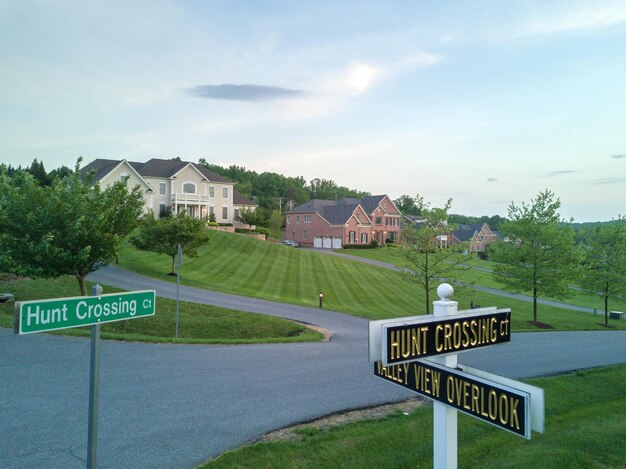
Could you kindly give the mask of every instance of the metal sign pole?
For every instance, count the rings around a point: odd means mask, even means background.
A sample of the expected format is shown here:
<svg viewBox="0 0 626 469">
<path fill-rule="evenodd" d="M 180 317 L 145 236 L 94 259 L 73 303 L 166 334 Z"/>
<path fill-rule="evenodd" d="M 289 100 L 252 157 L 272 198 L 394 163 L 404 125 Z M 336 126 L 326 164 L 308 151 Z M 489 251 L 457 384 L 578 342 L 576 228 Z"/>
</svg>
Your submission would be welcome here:
<svg viewBox="0 0 626 469">
<path fill-rule="evenodd" d="M 177 278 L 176 295 L 176 339 L 179 335 L 179 295 L 180 277 L 180 273 L 182 265 L 182 249 L 179 243 L 177 248 L 178 266 Z"/>
<path fill-rule="evenodd" d="M 99 404 L 98 406 L 99 392 L 100 347 L 100 324 L 91 325 L 90 375 L 89 400 L 88 436 L 87 469 L 97 469 L 97 444 L 98 418 Z M 92 287 L 91 296 L 98 296 L 102 294 L 102 288 L 98 283 Z"/>
<path fill-rule="evenodd" d="M 434 440 L 433 457 L 433 463 L 434 469 L 456 469 L 458 456 L 457 453 L 457 410 L 435 401 L 433 404 L 433 436 Z M 433 302 L 434 308 L 433 312 L 435 317 L 443 317 L 457 313 L 458 302 L 447 300 L 453 294 L 453 288 L 448 284 L 441 284 L 436 291 L 442 300 Z M 457 368 L 457 354 L 451 354 L 443 357 L 433 357 L 432 361 L 439 363 L 450 368 Z"/>
</svg>

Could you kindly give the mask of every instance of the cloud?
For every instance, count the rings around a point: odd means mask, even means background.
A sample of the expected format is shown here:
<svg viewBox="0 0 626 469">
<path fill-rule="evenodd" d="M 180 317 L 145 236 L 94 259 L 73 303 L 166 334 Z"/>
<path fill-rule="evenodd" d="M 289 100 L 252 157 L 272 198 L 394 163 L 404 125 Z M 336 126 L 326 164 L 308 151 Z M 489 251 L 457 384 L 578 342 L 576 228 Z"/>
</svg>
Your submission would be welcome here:
<svg viewBox="0 0 626 469">
<path fill-rule="evenodd" d="M 573 173 L 576 171 L 568 170 L 562 170 L 558 171 L 555 171 L 547 174 L 545 177 L 553 177 L 562 175 L 567 174 Z"/>
<path fill-rule="evenodd" d="M 623 177 L 619 178 L 608 178 L 596 180 L 591 184 L 595 185 L 618 184 L 625 183 L 626 183 L 626 177 Z"/>
<path fill-rule="evenodd" d="M 567 3 L 556 6 L 552 4 L 544 4 L 540 9 L 536 9 L 534 17 L 526 26 L 526 33 L 536 35 L 581 31 L 594 31 L 614 26 L 626 22 L 626 4 L 619 1 L 600 2 L 596 1 L 585 4 L 572 5 Z"/>
<path fill-rule="evenodd" d="M 626 154 L 613 154 L 611 157 L 611 158 L 616 159 L 622 159 L 626 158 Z"/>
<path fill-rule="evenodd" d="M 229 84 L 222 84 L 220 85 L 201 85 L 186 89 L 185 92 L 190 95 L 203 98 L 226 100 L 245 101 L 261 102 L 274 101 L 304 96 L 307 92 L 300 90 L 260 85 L 245 84 L 241 85 Z"/>
<path fill-rule="evenodd" d="M 497 178 L 495 178 L 491 177 L 487 179 L 486 182 L 488 183 L 492 182 L 496 182 L 497 180 Z"/>
</svg>

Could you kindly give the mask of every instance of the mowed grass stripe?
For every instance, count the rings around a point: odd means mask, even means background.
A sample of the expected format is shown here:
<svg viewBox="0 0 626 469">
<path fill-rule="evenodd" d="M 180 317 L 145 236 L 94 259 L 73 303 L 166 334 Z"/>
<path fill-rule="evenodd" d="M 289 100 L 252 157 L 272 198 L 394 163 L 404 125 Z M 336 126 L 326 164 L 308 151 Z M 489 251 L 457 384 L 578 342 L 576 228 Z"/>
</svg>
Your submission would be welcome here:
<svg viewBox="0 0 626 469">
<path fill-rule="evenodd" d="M 416 283 L 403 280 L 398 274 L 385 269 L 321 253 L 291 248 L 227 233 L 213 233 L 211 243 L 199 251 L 200 258 L 184 258 L 181 283 L 207 289 L 308 306 L 317 306 L 319 290 L 324 290 L 326 308 L 375 319 L 417 315 L 424 312 L 424 293 Z M 169 257 L 139 251 L 126 243 L 120 255 L 121 267 L 163 280 L 176 282 L 175 276 L 165 275 L 170 271 L 171 261 Z M 472 297 L 458 299 L 460 309 L 468 309 L 471 301 L 482 306 L 510 307 L 513 311 L 512 328 L 517 331 L 537 331 L 537 327 L 528 323 L 532 318 L 532 304 L 477 291 Z M 540 305 L 539 320 L 549 324 L 558 330 L 592 330 L 605 329 L 602 315 L 594 315 Z M 626 321 L 609 320 L 609 328 L 626 329 Z"/>
</svg>

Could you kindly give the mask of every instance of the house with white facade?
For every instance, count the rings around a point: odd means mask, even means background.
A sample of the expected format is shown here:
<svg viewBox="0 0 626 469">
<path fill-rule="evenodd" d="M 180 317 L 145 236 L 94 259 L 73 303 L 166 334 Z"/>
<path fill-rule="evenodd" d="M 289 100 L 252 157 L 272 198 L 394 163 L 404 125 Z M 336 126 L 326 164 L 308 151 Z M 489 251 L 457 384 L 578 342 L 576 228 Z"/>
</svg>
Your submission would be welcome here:
<svg viewBox="0 0 626 469">
<path fill-rule="evenodd" d="M 234 189 L 234 182 L 209 170 L 202 166 L 191 162 L 153 158 L 144 163 L 121 160 L 96 159 L 81 169 L 81 175 L 84 179 L 88 174 L 93 173 L 94 181 L 102 187 L 107 187 L 118 181 L 122 181 L 131 187 L 139 186 L 143 191 L 145 203 L 144 212 L 152 211 L 157 218 L 170 210 L 174 213 L 185 211 L 188 215 L 197 218 L 207 218 L 214 213 L 216 222 L 236 224 L 236 214 L 240 209 L 257 207 L 255 203 L 245 198 Z"/>
</svg>

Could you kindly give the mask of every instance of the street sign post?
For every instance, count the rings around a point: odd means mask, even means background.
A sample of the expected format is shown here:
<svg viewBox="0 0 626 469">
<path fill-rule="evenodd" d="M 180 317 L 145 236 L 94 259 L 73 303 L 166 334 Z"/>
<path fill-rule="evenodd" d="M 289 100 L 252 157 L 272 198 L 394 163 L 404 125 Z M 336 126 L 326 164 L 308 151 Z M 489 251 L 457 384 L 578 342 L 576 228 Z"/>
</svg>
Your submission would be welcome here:
<svg viewBox="0 0 626 469">
<path fill-rule="evenodd" d="M 85 297 L 58 298 L 18 302 L 16 308 L 15 332 L 21 335 L 99 324 L 154 315 L 156 295 L 154 290 L 124 292 Z"/>
<path fill-rule="evenodd" d="M 442 300 L 434 302 L 434 314 L 369 322 L 369 360 L 374 363 L 374 375 L 404 387 L 433 400 L 433 461 L 435 469 L 453 469 L 457 467 L 457 410 L 530 440 L 531 430 L 543 433 L 544 425 L 544 398 L 542 389 L 458 364 L 457 353 L 467 350 L 510 342 L 511 309 L 484 308 L 457 313 L 458 302 L 448 300 L 453 292 L 452 286 L 443 284 L 436 290 Z"/>
<path fill-rule="evenodd" d="M 14 333 L 21 335 L 85 326 L 91 326 L 89 396 L 87 451 L 87 469 L 97 469 L 97 437 L 99 404 L 100 332 L 100 324 L 155 315 L 156 294 L 154 290 L 124 292 L 109 294 L 102 294 L 102 287 L 97 284 L 93 286 L 91 296 L 86 296 L 37 300 L 16 303 Z"/>
</svg>

